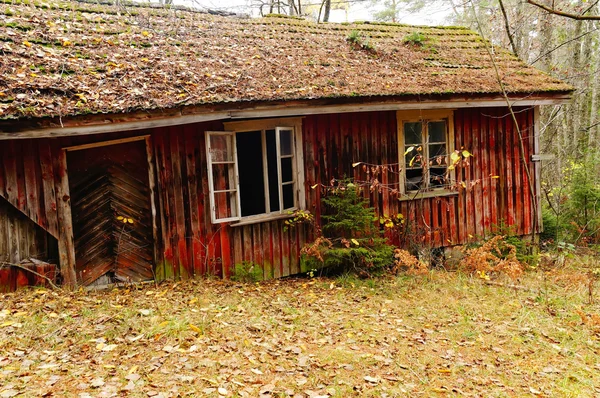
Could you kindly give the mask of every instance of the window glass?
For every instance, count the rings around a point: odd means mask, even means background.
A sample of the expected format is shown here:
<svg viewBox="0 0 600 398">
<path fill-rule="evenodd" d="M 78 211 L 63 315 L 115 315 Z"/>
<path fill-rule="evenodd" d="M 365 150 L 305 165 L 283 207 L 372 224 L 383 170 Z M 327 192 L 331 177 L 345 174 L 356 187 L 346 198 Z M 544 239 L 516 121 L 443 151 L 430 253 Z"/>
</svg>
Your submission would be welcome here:
<svg viewBox="0 0 600 398">
<path fill-rule="evenodd" d="M 282 189 L 283 197 L 283 201 L 284 209 L 286 209 L 293 208 L 295 204 L 294 203 L 294 185 L 296 184 L 286 184 L 288 185 L 283 185 Z"/>
<path fill-rule="evenodd" d="M 281 158 L 281 163 L 282 183 L 289 182 L 293 181 L 293 166 L 292 164 L 293 158 L 283 158 L 282 160 Z"/>
<path fill-rule="evenodd" d="M 267 162 L 268 186 L 270 208 L 270 212 L 278 211 L 280 210 L 279 199 L 279 182 L 277 166 L 276 130 L 266 130 L 266 148 L 267 152 L 266 156 Z"/>
<path fill-rule="evenodd" d="M 233 139 L 232 135 L 210 135 L 210 154 L 212 162 L 234 162 L 233 153 Z"/>
<path fill-rule="evenodd" d="M 292 134 L 292 130 L 284 129 L 280 129 L 280 152 L 281 156 L 293 155 L 292 148 L 292 142 L 293 138 Z"/>
<path fill-rule="evenodd" d="M 218 192 L 214 193 L 214 199 L 215 211 L 216 219 L 226 219 L 231 217 L 235 217 L 237 213 L 237 194 L 236 190 L 231 192 Z"/>
<path fill-rule="evenodd" d="M 418 144 L 422 143 L 422 122 L 408 122 L 404 124 L 405 144 L 407 146 Z"/>
<path fill-rule="evenodd" d="M 212 165 L 212 177 L 215 191 L 232 190 L 236 190 L 234 172 L 235 174 L 234 163 L 229 163 L 221 164 L 217 163 Z"/>
<path fill-rule="evenodd" d="M 423 168 L 418 168 L 416 169 L 410 169 L 406 170 L 406 191 L 412 191 L 421 189 L 423 184 Z"/>
<path fill-rule="evenodd" d="M 446 168 L 432 167 L 431 167 L 429 171 L 430 175 L 430 186 L 435 187 L 439 187 L 444 185 L 445 183 L 445 178 Z"/>
<path fill-rule="evenodd" d="M 446 142 L 446 121 L 434 121 L 428 123 L 428 128 L 429 136 L 428 142 L 433 143 L 439 143 Z"/>
</svg>

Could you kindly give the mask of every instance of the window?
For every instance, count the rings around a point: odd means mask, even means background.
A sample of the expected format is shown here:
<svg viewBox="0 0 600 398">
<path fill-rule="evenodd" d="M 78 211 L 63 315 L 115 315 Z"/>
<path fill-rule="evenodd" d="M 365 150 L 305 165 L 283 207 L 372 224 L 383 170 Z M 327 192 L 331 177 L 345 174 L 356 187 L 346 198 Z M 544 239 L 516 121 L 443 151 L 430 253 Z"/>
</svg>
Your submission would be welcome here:
<svg viewBox="0 0 600 398">
<path fill-rule="evenodd" d="M 257 122 L 233 122 L 225 124 L 227 128 L 233 130 L 228 132 L 207 132 L 207 150 L 212 222 L 223 222 L 247 219 L 262 219 L 284 214 L 299 207 L 301 196 L 299 192 L 303 184 L 302 171 L 298 166 L 299 162 L 296 149 L 299 145 L 301 127 L 300 119 L 278 119 L 280 120 Z"/>
<path fill-rule="evenodd" d="M 450 182 L 447 175 L 449 159 L 448 154 L 452 152 L 452 132 L 453 124 L 452 111 L 420 111 L 412 112 L 398 111 L 399 146 L 402 172 L 401 177 L 401 186 L 404 193 L 436 191 L 445 190 Z"/>
</svg>

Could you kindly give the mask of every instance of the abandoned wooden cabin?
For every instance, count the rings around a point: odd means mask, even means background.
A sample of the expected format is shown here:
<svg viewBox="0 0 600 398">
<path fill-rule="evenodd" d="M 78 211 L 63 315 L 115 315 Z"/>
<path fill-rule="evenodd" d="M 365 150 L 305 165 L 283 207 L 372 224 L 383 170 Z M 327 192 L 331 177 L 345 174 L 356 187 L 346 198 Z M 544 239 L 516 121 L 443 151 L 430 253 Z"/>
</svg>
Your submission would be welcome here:
<svg viewBox="0 0 600 398">
<path fill-rule="evenodd" d="M 520 234 L 532 233 L 534 209 L 539 207 L 539 163 L 530 161 L 539 150 L 539 106 L 564 103 L 572 93 L 569 86 L 529 66 L 499 47 L 492 50 L 501 85 L 483 40 L 473 31 L 454 27 L 420 27 L 381 23 L 317 24 L 296 18 L 270 17 L 257 19 L 214 16 L 189 10 L 57 1 L 44 3 L 1 0 L 0 17 L 0 261 L 15 263 L 31 257 L 58 263 L 61 282 L 70 286 L 107 282 L 189 277 L 209 273 L 227 278 L 243 262 L 260 265 L 267 279 L 301 272 L 300 250 L 310 235 L 305 228 L 283 228 L 291 210 L 307 209 L 320 219 L 322 186 L 345 177 L 368 181 L 367 171 L 382 165 L 377 188 L 366 193 L 380 215 L 403 214 L 417 239 L 432 247 L 450 246 L 488 235 L 501 224 Z M 473 155 L 469 166 L 448 170 L 452 152 L 465 150 Z M 517 117 L 514 123 L 501 87 L 505 89 Z M 404 154 L 416 148 L 422 153 L 422 162 Z M 530 183 L 535 191 L 534 200 L 529 194 Z"/>
</svg>

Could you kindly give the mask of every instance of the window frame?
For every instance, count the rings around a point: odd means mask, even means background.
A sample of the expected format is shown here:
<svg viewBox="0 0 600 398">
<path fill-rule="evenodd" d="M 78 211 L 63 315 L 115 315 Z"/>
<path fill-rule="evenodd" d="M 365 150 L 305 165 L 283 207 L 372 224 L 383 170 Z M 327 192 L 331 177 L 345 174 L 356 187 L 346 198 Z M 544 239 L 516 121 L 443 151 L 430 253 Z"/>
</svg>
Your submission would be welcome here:
<svg viewBox="0 0 600 398">
<path fill-rule="evenodd" d="M 429 147 L 427 128 L 422 128 L 430 122 L 441 121 L 446 121 L 446 167 L 450 166 L 450 156 L 454 149 L 454 109 L 442 109 L 438 110 L 417 110 L 397 111 L 398 156 L 398 162 L 401 170 L 399 181 L 399 190 L 405 197 L 399 199 L 404 200 L 421 197 L 436 196 L 441 196 L 456 193 L 447 187 L 442 187 L 434 188 L 430 187 Z M 418 190 L 406 190 L 406 162 L 404 153 L 406 147 L 404 129 L 404 123 L 421 122 L 422 146 L 427 164 L 424 173 L 424 179 L 426 183 L 426 187 Z M 451 172 L 449 175 L 448 185 L 452 185 L 455 181 L 455 173 Z"/>
<path fill-rule="evenodd" d="M 213 224 L 238 221 L 233 226 L 282 218 L 291 216 L 287 213 L 296 210 L 305 208 L 303 155 L 302 128 L 302 118 L 281 118 L 276 119 L 224 122 L 225 131 L 218 132 L 212 131 L 206 131 L 206 143 L 209 186 L 209 194 L 211 210 L 211 220 Z M 241 216 L 241 200 L 236 137 L 237 133 L 260 131 L 262 148 L 265 197 L 265 208 L 268 212 L 247 216 Z M 217 134 L 233 136 L 232 140 L 234 147 L 235 190 L 237 203 L 235 216 L 218 219 L 215 204 L 215 193 L 212 171 L 213 163 L 209 150 L 210 137 Z M 279 210 L 271 211 L 271 206 L 269 194 L 268 171 L 266 145 L 266 130 L 275 130 L 277 165 L 277 183 L 279 198 Z M 283 185 L 295 184 L 294 195 L 294 207 L 284 208 Z M 291 131 L 291 155 L 281 155 L 281 131 Z M 281 162 L 285 158 L 292 158 L 292 181 L 283 181 Z"/>
</svg>

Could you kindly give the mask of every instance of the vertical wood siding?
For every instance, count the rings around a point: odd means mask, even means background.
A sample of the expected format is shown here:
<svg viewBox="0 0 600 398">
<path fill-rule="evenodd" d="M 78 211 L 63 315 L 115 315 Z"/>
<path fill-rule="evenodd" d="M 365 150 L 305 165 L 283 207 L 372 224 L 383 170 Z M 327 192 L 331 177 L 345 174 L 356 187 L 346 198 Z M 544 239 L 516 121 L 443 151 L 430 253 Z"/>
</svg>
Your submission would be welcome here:
<svg viewBox="0 0 600 398">
<path fill-rule="evenodd" d="M 463 109 L 455 111 L 454 118 L 455 148 L 469 150 L 473 155 L 469 167 L 458 169 L 455 173 L 457 183 L 465 182 L 467 189 L 459 189 L 455 195 L 406 201 L 400 201 L 389 194 L 390 189 L 398 189 L 398 174 L 384 171 L 377 179 L 389 189 L 368 193 L 371 204 L 381 217 L 402 213 L 408 225 L 405 234 L 396 238 L 396 242 L 406 246 L 426 244 L 435 247 L 463 244 L 471 240 L 488 236 L 502 227 L 508 227 L 513 232 L 521 235 L 531 233 L 533 226 L 532 205 L 529 194 L 528 180 L 520 153 L 518 133 L 506 108 L 487 108 L 483 109 Z M 387 164 L 398 162 L 398 140 L 395 111 L 308 116 L 304 121 L 305 164 L 306 182 L 308 187 L 318 184 L 329 184 L 330 180 L 351 177 L 365 181 L 369 178 L 358 168 L 352 168 L 353 163 Z M 523 138 L 526 159 L 530 159 L 533 146 L 533 109 L 517 109 L 517 117 Z M 319 217 L 321 213 L 320 198 L 325 192 L 321 189 L 312 190 L 308 189 L 306 195 L 309 209 Z M 533 164 L 528 162 L 529 167 L 533 172 Z"/>
<path fill-rule="evenodd" d="M 69 193 L 63 177 L 65 173 L 63 147 L 150 133 L 148 158 L 153 167 L 156 217 L 155 272 L 157 278 L 184 278 L 209 274 L 227 277 L 243 262 L 262 266 L 264 278 L 287 276 L 302 271 L 299 259 L 300 250 L 309 237 L 310 231 L 300 228 L 286 230 L 282 220 L 239 226 L 211 223 L 204 132 L 223 130 L 222 122 L 210 122 L 138 132 L 123 132 L 105 135 L 1 142 L 0 151 L 0 196 L 54 237 L 61 237 L 61 225 L 69 226 L 64 218 L 70 217 Z M 395 242 L 406 246 L 427 244 L 435 247 L 465 243 L 472 239 L 488 236 L 502 225 L 510 226 L 514 233 L 529 234 L 533 228 L 529 183 L 520 154 L 518 135 L 506 108 L 456 109 L 454 116 L 455 147 L 469 150 L 473 155 L 470 166 L 456 170 L 456 180 L 468 186 L 453 195 L 402 202 L 389 194 L 389 189 L 399 189 L 397 172 L 385 171 L 377 178 L 388 188 L 365 193 L 380 215 L 403 214 L 409 227 L 404 235 L 393 237 Z M 369 179 L 361 168 L 352 168 L 354 162 L 385 164 L 398 162 L 398 138 L 395 112 L 364 112 L 358 113 L 307 116 L 303 122 L 305 192 L 307 207 L 319 220 L 322 212 L 320 201 L 324 191 L 309 188 L 316 184 L 328 184 L 332 178 Z M 533 149 L 533 109 L 518 109 L 517 115 L 527 159 Z M 0 245 L 13 249 L 12 236 L 5 218 L 0 213 Z M 64 246 L 60 253 L 70 253 Z"/>
</svg>

